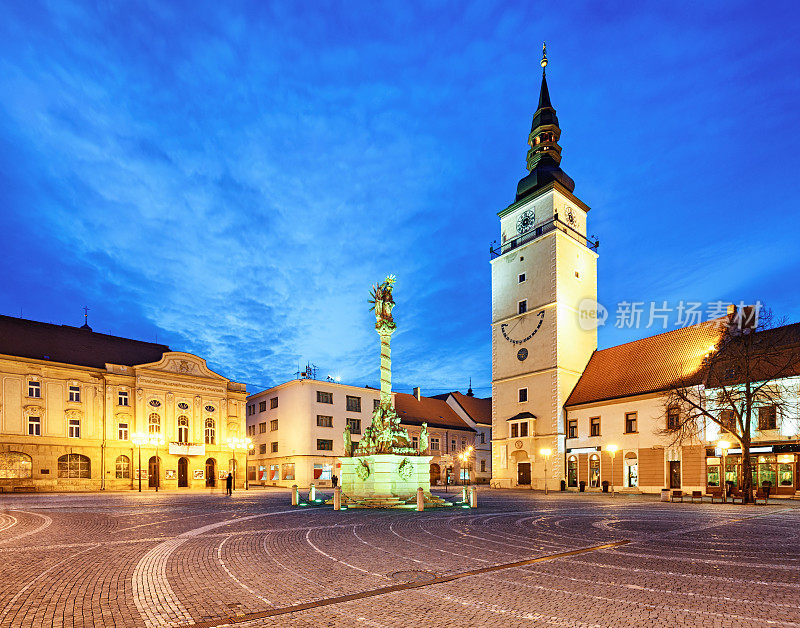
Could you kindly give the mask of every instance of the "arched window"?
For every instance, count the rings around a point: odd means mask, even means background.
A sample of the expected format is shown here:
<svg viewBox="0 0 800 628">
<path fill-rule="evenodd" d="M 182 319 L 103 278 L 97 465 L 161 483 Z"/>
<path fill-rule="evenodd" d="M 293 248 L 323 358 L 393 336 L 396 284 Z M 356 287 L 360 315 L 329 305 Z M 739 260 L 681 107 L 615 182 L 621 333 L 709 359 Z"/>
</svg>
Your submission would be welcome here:
<svg viewBox="0 0 800 628">
<path fill-rule="evenodd" d="M 79 454 L 67 454 L 58 458 L 58 478 L 91 478 L 90 465 L 90 460 L 87 456 Z"/>
<path fill-rule="evenodd" d="M 149 416 L 149 434 L 160 434 L 161 432 L 160 415 L 157 413 L 151 413 Z"/>
<path fill-rule="evenodd" d="M 205 422 L 205 444 L 215 444 L 215 421 L 211 418 L 207 418 Z"/>
<path fill-rule="evenodd" d="M 13 479 L 28 478 L 32 477 L 32 460 L 30 456 L 21 452 L 9 451 L 11 452 L 0 453 L 0 479 Z"/>
<path fill-rule="evenodd" d="M 116 458 L 116 479 L 130 479 L 130 460 L 126 455 L 121 455 Z"/>
<path fill-rule="evenodd" d="M 186 415 L 179 416 L 177 421 L 178 429 L 178 442 L 183 443 L 189 443 L 189 420 Z"/>
<path fill-rule="evenodd" d="M 573 455 L 568 458 L 567 473 L 567 485 L 570 487 L 578 487 L 578 464 L 577 457 Z"/>
</svg>

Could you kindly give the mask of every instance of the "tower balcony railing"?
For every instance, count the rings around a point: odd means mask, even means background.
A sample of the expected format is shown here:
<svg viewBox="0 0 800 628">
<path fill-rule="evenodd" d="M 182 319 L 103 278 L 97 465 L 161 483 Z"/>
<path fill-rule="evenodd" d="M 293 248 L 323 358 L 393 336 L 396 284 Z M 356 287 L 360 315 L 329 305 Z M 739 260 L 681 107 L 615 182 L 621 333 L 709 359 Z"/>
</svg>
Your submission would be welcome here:
<svg viewBox="0 0 800 628">
<path fill-rule="evenodd" d="M 566 223 L 562 221 L 558 218 L 558 214 L 555 214 L 554 218 L 537 226 L 530 231 L 522 235 L 512 239 L 507 240 L 501 244 L 496 246 L 490 245 L 489 249 L 490 253 L 490 259 L 494 259 L 536 239 L 552 231 L 558 230 L 566 234 L 579 243 L 591 250 L 596 252 L 599 246 L 599 240 L 593 240 L 585 236 Z"/>
</svg>

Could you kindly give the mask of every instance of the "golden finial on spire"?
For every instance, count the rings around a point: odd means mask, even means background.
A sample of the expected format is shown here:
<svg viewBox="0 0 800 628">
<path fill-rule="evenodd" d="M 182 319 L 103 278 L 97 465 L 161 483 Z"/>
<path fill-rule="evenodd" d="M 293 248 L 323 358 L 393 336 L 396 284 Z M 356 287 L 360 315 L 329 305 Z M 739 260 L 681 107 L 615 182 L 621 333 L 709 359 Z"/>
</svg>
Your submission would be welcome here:
<svg viewBox="0 0 800 628">
<path fill-rule="evenodd" d="M 543 76 L 545 73 L 545 69 L 547 65 L 546 48 L 546 42 L 543 42 L 542 57 L 540 64 L 543 70 Z"/>
</svg>

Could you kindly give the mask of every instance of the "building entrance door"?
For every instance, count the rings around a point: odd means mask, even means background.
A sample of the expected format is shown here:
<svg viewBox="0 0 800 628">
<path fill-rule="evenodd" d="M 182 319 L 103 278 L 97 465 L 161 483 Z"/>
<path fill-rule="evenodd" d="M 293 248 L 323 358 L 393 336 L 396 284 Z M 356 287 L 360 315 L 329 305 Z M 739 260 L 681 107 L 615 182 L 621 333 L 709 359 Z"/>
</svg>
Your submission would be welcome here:
<svg viewBox="0 0 800 628">
<path fill-rule="evenodd" d="M 670 488 L 673 489 L 677 489 L 681 488 L 681 465 L 680 461 L 670 461 L 669 466 Z"/>
<path fill-rule="evenodd" d="M 520 485 L 531 485 L 531 466 L 529 462 L 522 462 L 518 464 L 518 478 L 517 483 Z"/>
<path fill-rule="evenodd" d="M 215 461 L 212 457 L 206 460 L 205 470 L 206 482 L 206 487 L 216 487 L 216 468 Z"/>
<path fill-rule="evenodd" d="M 160 487 L 160 460 L 154 456 L 149 459 L 148 470 L 149 484 L 148 484 L 150 488 Z"/>
<path fill-rule="evenodd" d="M 188 478 L 188 459 L 184 457 L 180 457 L 178 461 L 178 487 L 189 487 Z"/>
</svg>

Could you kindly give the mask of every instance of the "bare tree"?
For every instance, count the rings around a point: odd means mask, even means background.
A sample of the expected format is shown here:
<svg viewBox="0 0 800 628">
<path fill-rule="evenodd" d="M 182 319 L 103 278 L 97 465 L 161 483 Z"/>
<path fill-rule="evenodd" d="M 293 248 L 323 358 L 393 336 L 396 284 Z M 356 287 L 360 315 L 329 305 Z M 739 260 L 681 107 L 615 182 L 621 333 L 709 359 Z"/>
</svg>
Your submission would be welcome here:
<svg viewBox="0 0 800 628">
<path fill-rule="evenodd" d="M 665 427 L 660 433 L 670 438 L 673 444 L 702 442 L 707 424 L 719 426 L 721 436 L 740 445 L 742 469 L 741 490 L 745 504 L 753 501 L 752 471 L 750 453 L 752 439 L 756 430 L 777 429 L 779 420 L 787 419 L 789 397 L 785 379 L 800 372 L 800 324 L 776 325 L 771 312 L 749 307 L 739 309 L 725 320 L 704 323 L 720 325 L 719 341 L 703 360 L 699 371 L 679 375 L 664 395 Z M 722 469 L 722 489 L 725 490 L 726 469 Z"/>
</svg>

